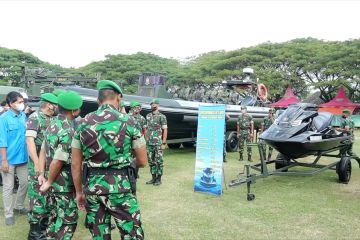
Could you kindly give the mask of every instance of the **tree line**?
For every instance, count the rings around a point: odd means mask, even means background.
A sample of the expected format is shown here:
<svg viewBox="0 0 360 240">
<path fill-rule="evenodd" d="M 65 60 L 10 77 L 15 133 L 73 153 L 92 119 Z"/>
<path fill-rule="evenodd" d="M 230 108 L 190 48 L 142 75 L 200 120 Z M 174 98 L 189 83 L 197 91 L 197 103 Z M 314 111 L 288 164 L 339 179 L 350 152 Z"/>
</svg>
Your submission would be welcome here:
<svg viewBox="0 0 360 240">
<path fill-rule="evenodd" d="M 146 72 L 156 72 L 167 76 L 167 85 L 193 85 L 201 83 L 210 84 L 242 75 L 242 69 L 246 67 L 252 67 L 259 81 L 267 86 L 271 96 L 282 95 L 288 85 L 292 86 L 296 95 L 303 98 L 314 90 L 319 90 L 321 99 L 327 101 L 334 97 L 339 86 L 344 85 L 351 100 L 360 102 L 360 38 L 346 41 L 327 41 L 310 38 L 302 38 L 280 43 L 267 42 L 256 46 L 229 51 L 216 51 L 203 54 L 181 62 L 175 59 L 164 58 L 150 53 L 139 53 L 128 55 L 121 54 L 105 56 L 105 60 L 93 62 L 80 68 L 65 68 L 42 61 L 31 54 L 16 50 L 0 48 L 0 80 L 4 83 L 10 78 L 18 77 L 21 66 L 34 67 L 43 67 L 58 72 L 69 74 L 81 74 L 89 76 L 94 76 L 100 72 L 102 79 L 111 79 L 120 83 L 126 92 L 132 93 L 136 91 L 139 74 Z"/>
</svg>

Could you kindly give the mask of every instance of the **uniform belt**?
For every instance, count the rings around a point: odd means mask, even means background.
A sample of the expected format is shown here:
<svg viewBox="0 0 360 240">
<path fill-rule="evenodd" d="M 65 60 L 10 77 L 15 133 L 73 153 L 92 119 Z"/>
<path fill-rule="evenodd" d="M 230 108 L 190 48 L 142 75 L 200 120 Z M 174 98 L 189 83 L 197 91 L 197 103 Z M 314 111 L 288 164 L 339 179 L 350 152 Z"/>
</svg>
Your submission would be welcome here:
<svg viewBox="0 0 360 240">
<path fill-rule="evenodd" d="M 119 169 L 111 168 L 105 168 L 95 167 L 97 168 L 88 167 L 88 175 L 106 175 L 110 174 L 123 175 L 127 175 L 128 173 L 128 169 L 127 167 Z"/>
</svg>

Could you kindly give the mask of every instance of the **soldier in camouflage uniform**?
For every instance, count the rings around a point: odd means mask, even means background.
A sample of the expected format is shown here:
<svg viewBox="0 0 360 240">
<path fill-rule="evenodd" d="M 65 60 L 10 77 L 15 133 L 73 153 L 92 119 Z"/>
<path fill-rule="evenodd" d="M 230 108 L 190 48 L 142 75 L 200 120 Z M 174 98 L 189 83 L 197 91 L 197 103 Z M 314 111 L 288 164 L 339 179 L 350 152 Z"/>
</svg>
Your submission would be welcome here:
<svg viewBox="0 0 360 240">
<path fill-rule="evenodd" d="M 355 125 L 353 121 L 350 117 L 351 113 L 351 111 L 347 109 L 344 109 L 343 112 L 342 121 L 340 126 L 337 130 L 342 132 L 351 136 L 349 141 L 346 142 L 346 144 L 349 144 L 349 147 L 346 152 L 349 155 L 356 156 L 354 157 L 358 158 L 354 152 L 353 154 L 352 147 L 355 139 L 354 134 L 354 129 Z"/>
<path fill-rule="evenodd" d="M 146 140 L 147 140 L 148 154 L 150 172 L 152 175 L 152 179 L 145 184 L 152 184 L 156 186 L 161 184 L 161 178 L 163 174 L 163 150 L 165 149 L 168 129 L 167 128 L 167 121 L 166 116 L 159 112 L 159 99 L 153 99 L 151 103 L 151 107 L 152 111 L 151 113 L 147 114 L 146 118 L 148 130 Z"/>
<path fill-rule="evenodd" d="M 30 230 L 28 235 L 28 239 L 45 239 L 45 233 L 48 223 L 50 212 L 46 211 L 45 204 L 46 206 L 46 197 L 40 193 L 38 181 L 38 177 L 40 173 L 39 168 L 39 155 L 42 143 L 44 139 L 44 132 L 49 125 L 52 117 L 57 111 L 57 97 L 51 93 L 45 93 L 40 96 L 41 101 L 39 110 L 30 115 L 26 125 L 26 139 L 30 160 L 28 163 L 28 191 L 29 205 L 30 207 L 28 215 L 28 219 L 30 226 Z"/>
<path fill-rule="evenodd" d="M 68 91 L 58 96 L 59 115 L 53 119 L 45 132 L 45 138 L 42 147 L 42 151 L 45 152 L 46 161 L 45 166 L 45 177 L 47 177 L 47 181 L 43 182 L 39 191 L 47 192 L 51 205 L 51 221 L 47 229 L 47 234 L 49 239 L 71 239 L 77 227 L 78 214 L 78 210 L 75 198 L 75 193 L 71 173 L 71 141 L 75 132 L 74 123 L 74 119 L 80 115 L 80 109 L 83 102 L 81 97 L 77 92 Z"/>
<path fill-rule="evenodd" d="M 254 123 L 252 117 L 247 113 L 247 109 L 246 105 L 241 107 L 242 114 L 239 115 L 237 122 L 237 136 L 239 140 L 239 152 L 240 156 L 239 160 L 243 162 L 243 157 L 244 145 L 246 141 L 247 145 L 248 161 L 252 161 L 252 149 L 249 145 L 252 141 L 254 129 Z"/>
<path fill-rule="evenodd" d="M 263 121 L 261 125 L 261 133 L 265 131 L 274 123 L 275 119 L 274 115 L 275 111 L 272 107 L 269 111 L 269 112 L 268 116 L 264 117 Z M 263 140 L 259 140 L 259 144 L 261 149 L 263 152 L 264 159 L 266 156 L 266 148 L 267 148 L 265 143 Z M 270 146 L 269 145 L 268 157 L 267 155 L 267 160 L 270 160 L 272 155 L 272 150 L 274 149 Z"/>
<path fill-rule="evenodd" d="M 140 103 L 136 101 L 132 101 L 130 104 L 131 110 L 130 108 L 129 115 L 132 116 L 134 119 L 136 128 L 144 135 L 142 136 L 146 136 L 146 132 L 147 128 L 146 123 L 146 119 L 140 114 L 141 110 L 141 105 Z"/>
<path fill-rule="evenodd" d="M 136 127 L 132 117 L 119 111 L 122 94 L 121 88 L 114 82 L 107 80 L 100 80 L 97 85 L 99 91 L 98 100 L 100 104 L 99 108 L 94 112 L 87 114 L 77 129 L 72 142 L 72 171 L 78 206 L 80 210 L 86 210 L 86 225 L 89 229 L 94 240 L 102 240 L 111 239 L 111 232 L 110 227 L 112 215 L 121 235 L 121 239 L 144 239 L 144 234 L 141 222 L 141 216 L 137 200 L 133 193 L 133 184 L 135 179 L 130 165 L 132 161 L 132 156 L 131 151 L 134 151 L 137 166 L 142 167 L 147 164 L 146 143 L 144 138 Z"/>
</svg>

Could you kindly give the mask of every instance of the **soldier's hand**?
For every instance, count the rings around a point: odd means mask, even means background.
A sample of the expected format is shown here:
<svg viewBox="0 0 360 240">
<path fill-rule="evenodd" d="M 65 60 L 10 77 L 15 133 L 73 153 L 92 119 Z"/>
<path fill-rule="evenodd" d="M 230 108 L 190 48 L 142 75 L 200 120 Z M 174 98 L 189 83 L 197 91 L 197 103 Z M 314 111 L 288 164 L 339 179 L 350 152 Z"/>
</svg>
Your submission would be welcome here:
<svg viewBox="0 0 360 240">
<path fill-rule="evenodd" d="M 47 192 L 51 186 L 51 184 L 47 181 L 41 185 L 40 190 L 42 192 Z"/>
<path fill-rule="evenodd" d="M 45 177 L 42 175 L 41 174 L 38 178 L 38 182 L 41 187 L 46 181 L 47 181 Z"/>
<path fill-rule="evenodd" d="M 86 199 L 84 194 L 82 193 L 78 193 L 77 191 L 76 196 L 77 205 L 79 210 L 85 211 L 85 201 Z"/>
<path fill-rule="evenodd" d="M 161 144 L 160 148 L 161 150 L 165 150 L 166 146 L 166 144 Z"/>
</svg>

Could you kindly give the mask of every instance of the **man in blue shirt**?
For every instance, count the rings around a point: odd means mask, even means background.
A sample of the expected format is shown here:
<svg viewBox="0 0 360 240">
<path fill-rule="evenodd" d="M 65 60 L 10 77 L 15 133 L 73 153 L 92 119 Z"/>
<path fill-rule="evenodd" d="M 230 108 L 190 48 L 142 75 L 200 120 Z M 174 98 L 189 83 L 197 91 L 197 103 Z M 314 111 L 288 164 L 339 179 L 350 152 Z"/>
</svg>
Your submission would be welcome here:
<svg viewBox="0 0 360 240">
<path fill-rule="evenodd" d="M 6 225 L 14 225 L 14 212 L 17 212 L 21 214 L 25 214 L 28 212 L 24 207 L 24 203 L 27 192 L 27 180 L 28 174 L 27 167 L 28 157 L 25 134 L 26 128 L 26 116 L 23 111 L 25 107 L 24 104 L 24 100 L 21 94 L 17 92 L 11 92 L 7 94 L 6 100 L 10 108 L 8 111 L 0 116 L 0 152 L 2 163 L 1 162 L 3 185 L 3 196 L 5 219 Z M 14 177 L 15 171 L 19 180 L 19 187 L 16 198 L 14 209 L 12 207 L 12 191 L 14 184 Z"/>
</svg>

